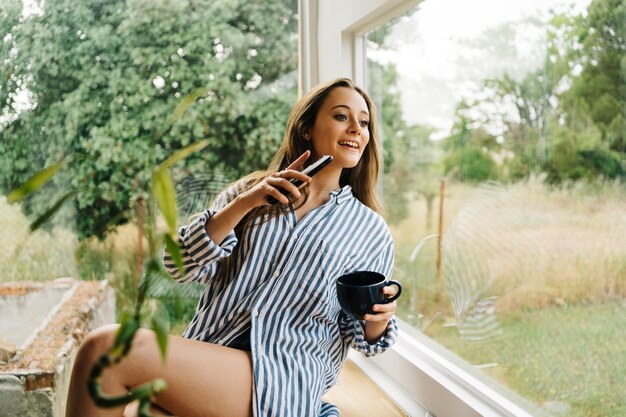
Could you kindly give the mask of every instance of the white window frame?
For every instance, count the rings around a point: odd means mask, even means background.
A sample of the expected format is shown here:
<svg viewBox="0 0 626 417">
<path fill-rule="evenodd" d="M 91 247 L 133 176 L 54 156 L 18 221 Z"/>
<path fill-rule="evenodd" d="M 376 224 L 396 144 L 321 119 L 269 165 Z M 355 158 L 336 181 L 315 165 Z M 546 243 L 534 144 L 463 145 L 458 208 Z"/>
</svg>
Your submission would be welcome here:
<svg viewBox="0 0 626 417">
<path fill-rule="evenodd" d="M 349 77 L 361 86 L 365 86 L 365 73 L 364 34 L 370 30 L 420 3 L 423 0 L 299 0 L 300 25 L 299 30 L 299 70 L 300 90 L 305 91 L 322 82 L 339 77 Z"/>
<path fill-rule="evenodd" d="M 399 320 L 399 337 L 393 348 L 384 354 L 367 359 L 353 350 L 349 357 L 411 416 L 493 416 L 530 417 L 541 414 L 536 407 L 504 386 L 484 375 L 457 356 L 406 323 Z M 360 86 L 365 86 L 366 77 L 365 36 L 367 32 L 414 7 L 424 0 L 299 0 L 300 27 L 299 66 L 299 88 L 301 93 L 321 82 L 344 76 L 351 78 Z"/>
</svg>

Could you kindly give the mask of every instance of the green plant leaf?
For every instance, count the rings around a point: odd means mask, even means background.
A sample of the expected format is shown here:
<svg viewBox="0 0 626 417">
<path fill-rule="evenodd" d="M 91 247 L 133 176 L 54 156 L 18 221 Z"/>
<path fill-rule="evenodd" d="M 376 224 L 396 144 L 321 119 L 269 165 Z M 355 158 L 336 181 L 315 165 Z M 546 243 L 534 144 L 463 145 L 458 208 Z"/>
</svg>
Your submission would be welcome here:
<svg viewBox="0 0 626 417">
<path fill-rule="evenodd" d="M 189 106 L 190 106 L 194 103 L 196 99 L 207 94 L 208 87 L 201 87 L 194 90 L 189 94 L 184 97 L 180 102 L 173 114 L 169 117 L 166 123 L 167 125 L 172 124 L 176 121 L 182 116 Z"/>
<path fill-rule="evenodd" d="M 116 352 L 122 352 L 128 350 L 127 347 L 129 347 L 136 332 L 139 328 L 139 322 L 133 317 L 131 317 L 126 320 L 122 322 L 115 336 L 115 342 L 114 340 L 113 350 Z"/>
<path fill-rule="evenodd" d="M 184 114 L 188 107 L 194 103 L 196 99 L 205 95 L 209 91 L 209 87 L 201 87 L 194 90 L 189 94 L 182 98 L 179 104 L 173 113 L 169 116 L 164 125 L 155 135 L 154 138 L 155 141 L 160 139 L 180 117 Z"/>
<path fill-rule="evenodd" d="M 53 177 L 56 173 L 65 163 L 65 160 L 52 165 L 41 170 L 34 175 L 23 185 L 10 193 L 7 198 L 8 203 L 12 203 L 21 200 L 28 195 L 39 189 Z"/>
<path fill-rule="evenodd" d="M 183 159 L 187 157 L 191 154 L 204 148 L 209 144 L 209 140 L 202 140 L 202 141 L 189 145 L 179 150 L 166 159 L 160 166 L 158 169 L 169 169 L 178 162 Z"/>
<path fill-rule="evenodd" d="M 164 242 L 168 252 L 177 265 L 180 272 L 182 275 L 184 272 L 184 267 L 182 259 L 182 255 L 179 246 L 169 234 L 164 234 Z"/>
<path fill-rule="evenodd" d="M 38 229 L 55 215 L 65 202 L 76 194 L 76 190 L 72 190 L 60 198 L 52 207 L 47 210 L 34 221 L 30 226 L 31 232 Z"/>
<path fill-rule="evenodd" d="M 168 226 L 168 233 L 171 235 L 175 234 L 177 221 L 177 209 L 174 185 L 170 174 L 167 169 L 156 169 L 153 173 L 152 181 L 153 191 L 158 203 L 159 208 Z"/>
<path fill-rule="evenodd" d="M 155 332 L 161 355 L 163 363 L 167 362 L 166 361 L 167 347 L 168 337 L 169 323 L 158 315 L 152 317 L 152 327 Z"/>
</svg>

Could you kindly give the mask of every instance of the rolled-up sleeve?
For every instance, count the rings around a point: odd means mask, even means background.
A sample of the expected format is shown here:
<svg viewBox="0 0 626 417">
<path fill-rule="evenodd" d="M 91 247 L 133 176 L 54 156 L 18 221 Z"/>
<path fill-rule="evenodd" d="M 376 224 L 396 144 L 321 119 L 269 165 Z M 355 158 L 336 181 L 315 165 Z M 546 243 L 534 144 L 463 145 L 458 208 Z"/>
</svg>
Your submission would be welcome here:
<svg viewBox="0 0 626 417">
<path fill-rule="evenodd" d="M 390 320 L 383 334 L 376 343 L 370 344 L 365 338 L 365 321 L 361 320 L 350 320 L 342 311 L 340 314 L 340 325 L 342 329 L 342 333 L 347 336 L 351 347 L 362 353 L 367 357 L 382 353 L 392 346 L 395 342 L 398 334 L 397 323 L 395 317 Z"/>
<path fill-rule="evenodd" d="M 207 233 L 205 227 L 210 218 L 235 197 L 238 191 L 238 186 L 233 186 L 226 190 L 218 196 L 211 208 L 203 212 L 191 224 L 178 228 L 178 244 L 181 252 L 184 269 L 182 274 L 169 252 L 165 249 L 163 260 L 165 268 L 174 279 L 182 283 L 194 282 L 205 283 L 217 274 L 220 259 L 230 256 L 238 241 L 234 231 L 230 232 L 220 244 L 213 241 Z"/>
</svg>

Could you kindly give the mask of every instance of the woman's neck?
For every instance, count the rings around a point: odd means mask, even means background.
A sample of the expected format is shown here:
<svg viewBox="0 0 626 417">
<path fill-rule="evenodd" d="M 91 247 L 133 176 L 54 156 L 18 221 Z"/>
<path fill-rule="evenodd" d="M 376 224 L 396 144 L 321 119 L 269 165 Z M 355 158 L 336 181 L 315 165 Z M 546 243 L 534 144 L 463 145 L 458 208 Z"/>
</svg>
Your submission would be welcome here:
<svg viewBox="0 0 626 417">
<path fill-rule="evenodd" d="M 328 166 L 316 174 L 312 179 L 309 185 L 309 192 L 312 197 L 325 197 L 327 198 L 331 191 L 340 188 L 339 180 L 341 175 L 342 169 Z"/>
</svg>

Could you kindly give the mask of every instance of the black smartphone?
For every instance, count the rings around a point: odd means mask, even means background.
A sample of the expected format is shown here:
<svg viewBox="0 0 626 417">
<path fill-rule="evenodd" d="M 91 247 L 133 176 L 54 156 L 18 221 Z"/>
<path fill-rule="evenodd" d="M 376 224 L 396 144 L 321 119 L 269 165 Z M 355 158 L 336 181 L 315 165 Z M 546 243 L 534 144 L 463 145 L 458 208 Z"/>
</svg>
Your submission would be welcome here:
<svg viewBox="0 0 626 417">
<path fill-rule="evenodd" d="M 307 167 L 301 172 L 309 176 L 313 176 L 332 161 L 333 157 L 329 155 L 325 155 L 320 158 L 315 162 Z M 297 187 L 301 186 L 303 182 L 298 179 L 291 179 L 290 182 Z M 271 204 L 275 204 L 279 202 L 275 197 L 269 196 L 267 201 Z M 280 191 L 283 195 L 288 196 L 289 192 L 281 188 Z"/>
</svg>

